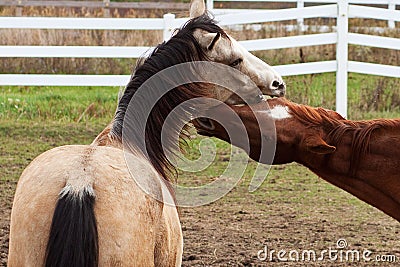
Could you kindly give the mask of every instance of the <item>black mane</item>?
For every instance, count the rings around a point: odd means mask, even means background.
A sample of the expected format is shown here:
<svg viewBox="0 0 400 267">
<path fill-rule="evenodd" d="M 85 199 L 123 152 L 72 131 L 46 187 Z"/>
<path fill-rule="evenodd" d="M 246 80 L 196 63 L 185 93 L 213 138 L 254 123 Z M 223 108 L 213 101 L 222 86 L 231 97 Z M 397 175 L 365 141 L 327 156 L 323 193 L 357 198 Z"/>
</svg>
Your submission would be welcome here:
<svg viewBox="0 0 400 267">
<path fill-rule="evenodd" d="M 227 35 L 220 27 L 216 25 L 215 21 L 206 14 L 189 20 L 181 29 L 177 30 L 175 34 L 169 41 L 159 44 L 154 50 L 149 57 L 139 61 L 127 86 L 122 97 L 119 102 L 110 134 L 115 138 L 122 141 L 123 131 L 123 127 L 129 127 L 129 136 L 124 136 L 124 144 L 126 137 L 129 144 L 140 150 L 147 157 L 158 172 L 166 179 L 168 179 L 168 173 L 174 169 L 172 165 L 165 155 L 165 151 L 172 152 L 173 141 L 168 138 L 180 130 L 178 124 L 183 117 L 179 118 L 168 125 L 163 126 L 165 119 L 172 110 L 180 104 L 185 101 L 196 97 L 207 96 L 207 92 L 205 86 L 198 83 L 185 84 L 167 92 L 154 106 L 146 122 L 142 122 L 143 118 L 147 115 L 140 112 L 153 103 L 148 102 L 152 95 L 161 93 L 157 90 L 166 90 L 162 88 L 156 88 L 158 83 L 145 86 L 146 94 L 140 93 L 136 95 L 134 102 L 130 103 L 140 87 L 155 74 L 172 66 L 182 63 L 200 61 L 209 61 L 205 52 L 193 35 L 195 29 L 201 29 L 213 33 L 219 33 L 223 36 Z M 173 84 L 174 77 L 163 77 L 161 74 L 161 79 L 157 82 Z M 163 145 L 161 142 L 161 131 L 162 127 L 166 127 L 167 133 L 167 140 L 163 140 Z M 183 109 L 177 110 L 178 115 L 188 112 Z M 129 103 L 135 107 L 131 113 L 132 108 L 129 108 L 129 114 L 127 111 Z M 142 123 L 145 123 L 145 132 L 140 131 Z M 172 73 L 177 77 L 188 74 Z M 129 122 L 124 120 L 129 116 Z M 140 144 L 145 140 L 145 146 Z"/>
</svg>

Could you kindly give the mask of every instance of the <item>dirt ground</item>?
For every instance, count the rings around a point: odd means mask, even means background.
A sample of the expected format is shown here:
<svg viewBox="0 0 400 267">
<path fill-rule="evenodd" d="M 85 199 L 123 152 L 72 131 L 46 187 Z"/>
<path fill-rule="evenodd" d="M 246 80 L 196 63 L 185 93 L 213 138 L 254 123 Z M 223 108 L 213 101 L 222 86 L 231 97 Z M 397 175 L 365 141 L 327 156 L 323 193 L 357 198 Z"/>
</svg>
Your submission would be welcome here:
<svg viewBox="0 0 400 267">
<path fill-rule="evenodd" d="M 316 208 L 314 212 L 309 213 L 309 206 L 304 213 L 301 204 L 294 205 L 289 202 L 276 201 L 247 195 L 240 199 L 233 199 L 228 196 L 226 200 L 209 206 L 183 210 L 182 221 L 185 241 L 184 266 L 263 266 L 268 265 L 268 261 L 260 261 L 257 257 L 257 252 L 266 246 L 270 250 L 296 250 L 300 252 L 304 250 L 314 250 L 318 253 L 325 249 L 336 249 L 336 242 L 343 238 L 347 241 L 349 249 L 362 250 L 367 249 L 382 255 L 393 254 L 397 256 L 397 263 L 375 263 L 361 261 L 353 263 L 349 262 L 331 261 L 327 257 L 322 261 L 314 263 L 305 261 L 295 262 L 278 262 L 275 254 L 272 265 L 283 266 L 394 266 L 399 266 L 400 247 L 398 236 L 400 228 L 398 223 L 377 211 L 372 209 L 362 215 L 365 219 L 352 215 L 359 213 L 358 209 L 347 204 L 338 209 L 333 207 L 323 208 Z"/>
<path fill-rule="evenodd" d="M 16 184 L 11 182 L 2 182 L 0 185 L 0 262 L 1 266 L 6 266 L 7 259 L 8 245 L 9 222 L 9 218 L 11 210 L 13 194 Z"/>
<path fill-rule="evenodd" d="M 257 258 L 258 251 L 264 249 L 266 245 L 269 250 L 296 250 L 300 253 L 304 250 L 314 250 L 318 253 L 325 249 L 336 249 L 336 241 L 342 238 L 346 239 L 349 249 L 361 250 L 366 249 L 373 251 L 373 255 L 382 254 L 394 254 L 400 260 L 400 245 L 398 239 L 400 227 L 397 222 L 380 212 L 362 203 L 353 204 L 352 196 L 332 188 L 326 188 L 323 181 L 311 182 L 322 190 L 328 190 L 320 194 L 334 194 L 340 196 L 343 205 L 338 207 L 336 202 L 331 201 L 332 205 L 324 205 L 329 202 L 313 204 L 306 199 L 303 204 L 293 197 L 293 190 L 280 186 L 274 186 L 277 191 L 267 194 L 271 184 L 275 185 L 278 183 L 272 179 L 261 190 L 258 194 L 247 193 L 245 185 L 240 186 L 222 199 L 212 204 L 195 208 L 186 208 L 181 210 L 181 218 L 184 236 L 184 247 L 183 266 L 260 266 L 271 265 L 270 260 L 262 261 Z M 9 219 L 13 192 L 16 184 L 10 181 L 1 183 L 0 226 L 1 265 L 6 266 L 8 243 Z M 277 262 L 276 253 L 272 260 L 272 265 L 283 266 L 395 266 L 399 263 L 373 263 L 361 261 L 353 263 L 336 261 L 329 261 L 328 256 L 322 261 L 314 263 L 306 261 L 294 262 Z M 303 187 L 299 187 L 299 192 L 307 193 Z M 285 201 L 285 195 L 286 188 L 290 193 Z M 299 167 L 301 172 L 306 171 L 298 166 L 291 166 L 295 169 Z M 285 172 L 285 168 L 281 170 L 276 170 L 275 173 Z M 312 175 L 309 179 L 318 179 Z"/>
</svg>

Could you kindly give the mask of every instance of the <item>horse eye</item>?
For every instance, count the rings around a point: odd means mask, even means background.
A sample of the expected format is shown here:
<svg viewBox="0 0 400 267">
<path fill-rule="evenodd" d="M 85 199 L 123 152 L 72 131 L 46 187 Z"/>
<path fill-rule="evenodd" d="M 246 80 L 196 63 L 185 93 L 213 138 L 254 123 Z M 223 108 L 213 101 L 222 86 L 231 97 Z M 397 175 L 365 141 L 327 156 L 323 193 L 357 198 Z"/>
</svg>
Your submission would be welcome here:
<svg viewBox="0 0 400 267">
<path fill-rule="evenodd" d="M 234 67 L 238 66 L 238 65 L 244 60 L 240 58 L 236 60 L 229 65 L 229 66 Z"/>
</svg>

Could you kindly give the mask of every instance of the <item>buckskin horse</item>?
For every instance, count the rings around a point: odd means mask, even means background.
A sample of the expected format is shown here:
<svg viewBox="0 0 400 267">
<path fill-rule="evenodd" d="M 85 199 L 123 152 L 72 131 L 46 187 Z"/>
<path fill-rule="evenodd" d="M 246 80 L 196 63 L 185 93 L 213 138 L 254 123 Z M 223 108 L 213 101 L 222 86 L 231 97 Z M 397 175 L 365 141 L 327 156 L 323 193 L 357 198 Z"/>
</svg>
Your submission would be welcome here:
<svg viewBox="0 0 400 267">
<path fill-rule="evenodd" d="M 276 142 L 275 153 L 272 164 L 283 164 L 293 162 L 297 162 L 305 166 L 325 180 L 332 184 L 337 186 L 400 221 L 400 119 L 381 119 L 357 121 L 346 120 L 339 114 L 334 111 L 321 108 L 316 108 L 291 102 L 284 98 L 267 99 L 268 106 L 264 103 L 248 106 L 231 106 L 221 105 L 206 111 L 211 114 L 217 113 L 224 117 L 226 122 L 230 121 L 232 113 L 238 115 L 245 127 L 230 126 L 238 131 L 237 135 L 248 136 L 248 138 L 235 139 L 234 145 L 245 148 L 252 159 L 262 163 L 270 163 L 267 158 L 262 157 L 262 142 L 265 141 L 264 150 L 275 146 L 268 143 L 275 130 L 267 125 L 260 124 L 263 118 L 272 119 L 276 128 Z M 228 133 L 222 125 L 213 120 L 203 118 L 194 122 L 200 134 L 217 137 L 228 142 L 232 141 Z"/>
<path fill-rule="evenodd" d="M 157 46 L 151 55 L 138 64 L 121 98 L 113 122 L 95 140 L 91 145 L 71 145 L 54 148 L 38 156 L 23 172 L 18 183 L 12 208 L 9 244 L 8 266 L 180 266 L 182 258 L 183 241 L 180 223 L 176 206 L 163 204 L 164 199 L 174 199 L 174 192 L 164 183 L 170 179 L 170 164 L 164 152 L 169 149 L 161 144 L 161 129 L 170 111 L 186 100 L 201 96 L 213 97 L 229 103 L 238 103 L 237 95 L 218 87 L 209 87 L 200 82 L 176 86 L 157 101 L 147 119 L 145 131 L 133 131 L 134 136 L 129 137 L 131 151 L 123 151 L 123 127 L 137 127 L 125 122 L 126 113 L 130 102 L 137 93 L 139 87 L 160 71 L 186 62 L 213 61 L 229 65 L 250 77 L 257 86 L 257 91 L 249 87 L 247 94 L 254 94 L 254 98 L 259 98 L 258 87 L 265 94 L 282 96 L 286 87 L 281 78 L 271 67 L 248 52 L 226 33 L 205 13 L 203 0 L 191 4 L 191 19 L 167 41 Z M 153 195 L 147 194 L 136 184 L 136 180 L 146 181 Z M 168 128 L 167 136 L 178 130 L 174 122 Z M 228 77 L 232 82 L 243 83 L 239 77 Z M 139 111 L 144 102 L 138 101 L 130 105 L 136 105 Z M 173 77 L 165 77 L 160 83 L 169 83 Z M 143 119 L 136 112 L 132 121 Z M 127 161 L 133 168 L 127 169 Z M 180 110 L 187 113 L 191 110 Z M 143 141 L 146 147 L 140 146 Z"/>
</svg>

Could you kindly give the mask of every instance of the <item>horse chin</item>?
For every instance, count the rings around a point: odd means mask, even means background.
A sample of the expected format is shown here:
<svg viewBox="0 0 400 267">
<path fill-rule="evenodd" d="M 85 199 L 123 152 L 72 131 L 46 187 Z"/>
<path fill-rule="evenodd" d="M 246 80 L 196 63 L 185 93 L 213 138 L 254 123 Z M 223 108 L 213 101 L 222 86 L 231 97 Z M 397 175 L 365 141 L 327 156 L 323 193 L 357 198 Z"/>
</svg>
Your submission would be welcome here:
<svg viewBox="0 0 400 267">
<path fill-rule="evenodd" d="M 244 100 L 236 95 L 235 95 L 226 100 L 224 103 L 229 106 L 235 107 L 252 106 L 256 109 L 260 108 L 260 103 L 266 101 L 270 99 L 279 98 L 279 96 L 275 95 L 260 95 L 253 98 Z M 198 134 L 206 136 L 213 136 L 214 130 L 216 129 L 214 121 L 208 118 L 204 117 L 200 117 L 191 121 L 195 127 Z M 261 107 L 265 107 L 262 103 Z"/>
<path fill-rule="evenodd" d="M 246 96 L 245 99 L 244 99 L 239 96 L 235 94 L 232 95 L 232 96 L 227 99 L 224 103 L 228 105 L 234 106 L 238 106 L 247 105 L 257 104 L 264 100 L 264 96 L 262 95 L 250 96 Z"/>
<path fill-rule="evenodd" d="M 280 97 L 279 96 L 273 95 L 263 95 L 263 99 L 266 100 L 276 98 Z"/>
</svg>

